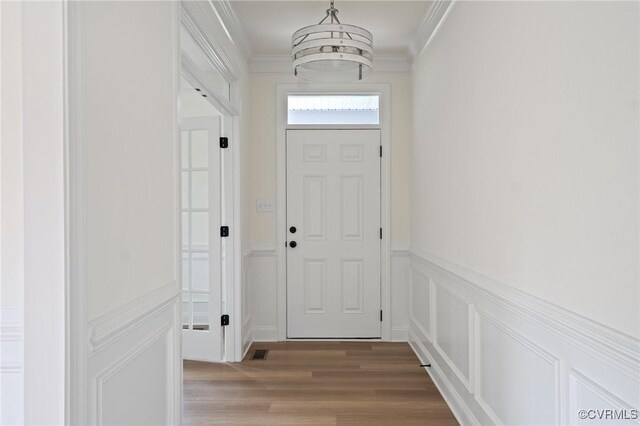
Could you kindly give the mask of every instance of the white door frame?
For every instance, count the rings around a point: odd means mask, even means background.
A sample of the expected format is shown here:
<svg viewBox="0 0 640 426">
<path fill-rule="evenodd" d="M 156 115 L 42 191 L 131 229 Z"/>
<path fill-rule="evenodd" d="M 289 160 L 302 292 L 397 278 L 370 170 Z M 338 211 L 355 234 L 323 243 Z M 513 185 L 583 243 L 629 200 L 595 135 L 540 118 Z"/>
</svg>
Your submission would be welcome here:
<svg viewBox="0 0 640 426">
<path fill-rule="evenodd" d="M 287 306 L 286 299 L 287 291 L 286 282 L 287 274 L 285 245 L 287 240 L 286 226 L 286 131 L 292 129 L 379 129 L 381 133 L 381 141 L 383 153 L 381 161 L 381 225 L 383 229 L 381 245 L 381 308 L 383 312 L 381 327 L 381 340 L 391 341 L 391 300 L 390 265 L 390 149 L 391 139 L 390 84 L 353 83 L 349 84 L 278 84 L 276 88 L 277 152 L 277 208 L 276 212 L 277 218 L 277 323 L 279 340 L 287 340 Z M 287 125 L 287 94 L 315 94 L 376 94 L 380 96 L 380 125 Z"/>
<path fill-rule="evenodd" d="M 221 223 L 230 227 L 230 236 L 222 241 L 222 264 L 225 270 L 223 277 L 221 313 L 230 315 L 230 324 L 223 329 L 224 352 L 222 360 L 233 362 L 242 360 L 241 313 L 241 202 L 240 187 L 241 179 L 240 148 L 240 115 L 242 110 L 239 80 L 242 76 L 241 69 L 236 62 L 237 58 L 226 56 L 219 56 L 220 44 L 216 37 L 197 17 L 208 17 L 210 5 L 191 2 L 181 2 L 181 26 L 193 39 L 210 61 L 212 70 L 221 74 L 230 85 L 229 97 L 218 89 L 207 77 L 204 71 L 188 58 L 184 51 L 181 52 L 181 72 L 190 84 L 201 89 L 202 93 L 207 95 L 206 99 L 214 105 L 222 115 L 221 136 L 229 138 L 229 145 L 227 149 L 221 149 L 221 162 L 225 165 L 222 180 L 221 195 L 225 205 L 221 212 Z M 213 323 L 219 319 L 213 318 Z"/>
</svg>

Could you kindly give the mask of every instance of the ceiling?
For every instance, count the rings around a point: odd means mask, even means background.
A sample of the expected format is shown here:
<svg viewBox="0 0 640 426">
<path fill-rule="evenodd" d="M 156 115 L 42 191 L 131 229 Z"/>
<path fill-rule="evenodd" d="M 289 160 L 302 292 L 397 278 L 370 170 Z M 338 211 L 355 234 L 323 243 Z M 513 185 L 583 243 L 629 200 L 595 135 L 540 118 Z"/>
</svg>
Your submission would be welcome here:
<svg viewBox="0 0 640 426">
<path fill-rule="evenodd" d="M 329 1 L 302 0 L 296 1 L 284 1 L 270 0 L 254 1 L 234 0 L 232 5 L 244 27 L 254 55 L 286 55 L 290 53 L 291 34 L 299 28 L 318 23 L 326 14 L 326 10 L 329 6 Z M 418 0 L 408 1 L 399 0 L 391 1 L 375 1 L 335 0 L 335 6 L 339 11 L 338 17 L 342 23 L 357 25 L 366 28 L 374 34 L 374 49 L 376 54 L 405 55 L 409 54 L 409 49 L 427 12 L 430 2 Z"/>
</svg>

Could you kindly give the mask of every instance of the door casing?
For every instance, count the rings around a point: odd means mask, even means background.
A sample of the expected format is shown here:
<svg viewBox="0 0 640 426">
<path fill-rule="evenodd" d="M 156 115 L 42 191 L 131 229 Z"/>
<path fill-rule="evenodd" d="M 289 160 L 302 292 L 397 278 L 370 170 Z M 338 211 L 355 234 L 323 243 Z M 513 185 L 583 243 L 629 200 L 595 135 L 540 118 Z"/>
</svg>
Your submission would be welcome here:
<svg viewBox="0 0 640 426">
<path fill-rule="evenodd" d="M 390 85 L 382 83 L 322 84 L 308 83 L 310 84 L 278 84 L 276 88 L 277 154 L 277 248 L 277 312 L 278 340 L 287 340 L 287 286 L 286 245 L 287 238 L 286 225 L 286 170 L 287 166 L 286 155 L 286 131 L 294 129 L 330 129 L 337 130 L 360 129 L 380 129 L 383 155 L 381 161 L 381 225 L 382 229 L 381 252 L 381 308 L 383 312 L 381 326 L 381 341 L 391 341 L 390 232 L 390 167 L 391 141 L 390 126 L 391 120 L 390 105 Z M 380 99 L 380 123 L 376 125 L 287 125 L 287 96 L 293 94 L 341 94 L 378 95 Z"/>
</svg>

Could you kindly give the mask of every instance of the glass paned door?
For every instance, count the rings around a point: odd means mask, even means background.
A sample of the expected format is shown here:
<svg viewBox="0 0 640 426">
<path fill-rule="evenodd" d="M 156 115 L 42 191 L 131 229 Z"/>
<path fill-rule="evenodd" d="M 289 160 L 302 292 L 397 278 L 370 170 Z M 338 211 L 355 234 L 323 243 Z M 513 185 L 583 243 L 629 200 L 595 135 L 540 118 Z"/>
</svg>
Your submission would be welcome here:
<svg viewBox="0 0 640 426">
<path fill-rule="evenodd" d="M 182 118 L 181 123 L 181 165 L 182 219 L 182 316 L 183 338 L 183 358 L 188 359 L 211 361 L 220 361 L 222 357 L 222 333 L 219 320 L 221 311 L 221 241 L 219 232 L 221 212 L 221 164 L 218 143 L 220 135 L 220 117 L 199 117 L 195 118 Z"/>
</svg>

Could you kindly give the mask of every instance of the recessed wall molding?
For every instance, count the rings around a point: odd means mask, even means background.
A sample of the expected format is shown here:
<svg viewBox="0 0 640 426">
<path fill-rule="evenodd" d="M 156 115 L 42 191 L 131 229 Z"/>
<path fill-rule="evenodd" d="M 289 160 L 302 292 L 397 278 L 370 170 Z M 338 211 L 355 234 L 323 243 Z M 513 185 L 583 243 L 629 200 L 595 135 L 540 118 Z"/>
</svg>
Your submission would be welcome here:
<svg viewBox="0 0 640 426">
<path fill-rule="evenodd" d="M 245 305 L 243 317 L 243 349 L 245 352 L 253 341 L 279 341 L 281 334 L 277 320 L 277 249 L 272 246 L 255 246 L 243 251 L 243 257 L 245 288 L 248 293 L 244 301 Z M 391 329 L 390 340 L 395 341 L 407 341 L 409 316 L 406 306 L 408 304 L 409 264 L 410 253 L 407 245 L 394 245 L 391 251 L 391 297 L 392 301 L 390 314 L 391 322 Z"/>
<path fill-rule="evenodd" d="M 253 73 L 265 73 L 288 74 L 292 74 L 292 60 L 290 55 L 254 55 L 250 64 L 250 71 Z M 405 55 L 376 55 L 374 62 L 374 69 L 373 73 L 390 72 L 409 72 L 411 67 L 411 61 L 409 57 Z"/>
<path fill-rule="evenodd" d="M 525 315 L 551 331 L 561 337 L 571 339 L 585 350 L 609 360 L 613 359 L 618 367 L 632 374 L 637 372 L 637 367 L 640 361 L 640 340 L 617 331 L 505 284 L 419 250 L 411 248 L 412 268 L 428 273 L 429 267 L 437 274 L 454 280 L 457 284 L 515 310 L 521 315 Z"/>
<path fill-rule="evenodd" d="M 2 386 L 0 393 L 0 405 L 2 409 L 0 417 L 0 424 L 23 424 L 23 399 L 24 375 L 23 346 L 22 309 L 4 308 L 0 310 L 0 382 Z M 4 391 L 8 389 L 12 390 L 10 392 Z"/>
<path fill-rule="evenodd" d="M 436 0 L 431 2 L 431 5 L 419 27 L 414 42 L 410 45 L 411 61 L 418 57 L 428 46 L 437 34 L 438 31 L 445 20 L 448 14 L 455 4 L 455 0 Z"/>
<path fill-rule="evenodd" d="M 170 322 L 149 338 L 143 341 L 133 348 L 124 356 L 98 374 L 94 379 L 95 399 L 95 424 L 99 425 L 108 424 L 104 419 L 105 405 L 107 405 L 107 412 L 111 412 L 111 408 L 105 400 L 109 395 L 105 395 L 105 386 L 113 379 L 119 379 L 118 375 L 124 374 L 126 368 L 145 355 L 150 352 L 156 352 L 156 357 L 165 346 L 170 348 L 169 353 L 173 352 L 175 345 L 179 342 L 173 337 L 175 334 L 174 325 Z M 175 373 L 175 366 L 172 357 L 168 356 L 164 367 L 168 370 L 168 377 L 172 377 Z M 167 404 L 167 418 L 176 418 L 176 415 L 171 404 Z M 154 345 L 161 347 L 156 349 Z"/>
<path fill-rule="evenodd" d="M 98 351 L 122 335 L 130 332 L 132 328 L 136 327 L 141 323 L 147 320 L 170 305 L 175 303 L 180 295 L 180 290 L 177 282 L 171 282 L 148 293 L 89 322 L 88 328 L 90 347 L 90 351 L 94 352 Z"/>
<path fill-rule="evenodd" d="M 433 366 L 428 371 L 460 422 L 464 424 L 511 424 L 527 420 L 542 424 L 578 424 L 577 410 L 585 408 L 618 409 L 634 407 L 640 399 L 640 341 L 499 282 L 415 249 L 411 249 L 411 268 L 409 341 L 420 360 Z M 463 306 L 443 324 L 438 309 L 444 301 L 443 296 L 469 307 L 466 311 Z M 522 403 L 518 389 L 528 389 L 528 403 Z M 460 373 L 465 359 L 469 359 L 469 376 Z M 601 407 L 581 407 L 595 399 Z M 462 312 L 468 312 L 470 318 L 464 318 Z M 452 359 L 454 353 L 458 362 Z"/>
<path fill-rule="evenodd" d="M 455 293 L 445 286 L 441 285 L 432 279 L 430 295 L 431 306 L 435 307 L 431 322 L 432 338 L 432 343 L 449 367 L 453 371 L 469 392 L 473 392 L 473 384 L 474 366 L 471 361 L 472 357 L 473 339 L 474 328 L 472 324 L 473 318 L 473 303 Z M 457 328 L 458 332 L 466 334 L 466 338 L 457 341 L 458 334 L 452 337 L 451 332 Z M 441 347 L 440 343 L 441 339 L 448 343 L 448 348 Z M 446 324 L 449 333 L 444 331 Z M 458 305 L 458 312 L 453 306 Z M 460 351 L 461 347 L 467 350 Z M 439 331 L 442 326 L 443 332 Z M 464 359 L 460 360 L 461 354 Z M 450 299 L 447 304 L 446 299 Z"/>
<path fill-rule="evenodd" d="M 111 424 L 120 423 L 117 416 L 124 415 L 116 408 L 122 406 L 126 401 L 146 388 L 146 393 L 140 398 L 159 399 L 165 400 L 164 411 L 153 412 L 154 421 L 149 421 L 149 413 L 131 412 L 127 416 L 140 416 L 140 420 L 158 424 L 163 419 L 179 420 L 181 400 L 178 394 L 181 388 L 181 366 L 175 361 L 180 359 L 180 330 L 174 325 L 180 323 L 179 310 L 179 299 L 176 295 L 150 309 L 140 316 L 128 315 L 128 321 L 93 351 L 87 362 L 87 414 L 94 424 Z M 159 299 L 157 290 L 140 299 L 150 301 Z M 128 312 L 145 310 L 140 307 L 126 306 Z M 172 391 L 168 394 L 156 393 L 150 389 L 166 392 L 166 388 Z M 148 381 L 153 381 L 156 386 L 149 386 Z M 123 388 L 123 382 L 128 385 Z M 111 317 L 111 313 L 105 319 Z"/>
</svg>

